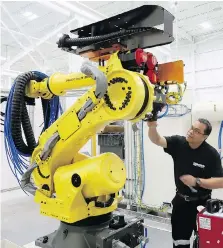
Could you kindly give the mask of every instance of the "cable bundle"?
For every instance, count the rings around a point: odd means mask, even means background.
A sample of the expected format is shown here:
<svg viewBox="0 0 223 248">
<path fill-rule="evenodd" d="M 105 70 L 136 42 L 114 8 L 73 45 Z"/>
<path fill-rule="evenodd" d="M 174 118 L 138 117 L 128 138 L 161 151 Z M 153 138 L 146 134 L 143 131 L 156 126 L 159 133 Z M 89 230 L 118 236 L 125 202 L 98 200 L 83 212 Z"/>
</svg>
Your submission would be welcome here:
<svg viewBox="0 0 223 248">
<path fill-rule="evenodd" d="M 3 126 L 3 128 L 0 129 L 4 129 L 4 122 L 5 113 L 1 111 L 0 110 L 1 118 L 1 126 Z M 5 96 L 1 96 L 0 99 L 0 104 L 2 104 L 2 103 L 7 101 L 7 97 Z M 4 133 L 3 130 L 0 130 L 0 132 Z"/>
<path fill-rule="evenodd" d="M 141 136 L 140 134 L 142 151 L 141 154 L 141 160 L 142 176 L 142 181 L 143 187 L 142 185 L 141 200 L 144 194 L 145 184 L 145 167 L 144 152 L 144 139 L 143 141 L 144 136 L 143 132 L 144 130 L 143 121 L 141 121 Z"/>
<path fill-rule="evenodd" d="M 159 119 L 160 119 L 167 115 L 168 114 L 168 110 L 169 110 L 168 104 L 166 104 L 166 109 L 164 113 L 159 115 L 158 118 Z"/>
<path fill-rule="evenodd" d="M 164 117 L 181 117 L 186 115 L 191 112 L 191 108 L 190 110 L 186 105 L 182 104 L 172 104 L 170 105 L 166 104 L 166 108 L 164 112 L 159 114 L 158 117 L 158 119 L 160 119 Z M 181 108 L 180 110 L 178 109 Z"/>
<path fill-rule="evenodd" d="M 134 189 L 135 195 L 134 197 L 137 204 L 141 205 L 142 198 L 144 194 L 145 184 L 145 170 L 144 151 L 143 131 L 143 121 L 141 121 L 140 124 L 139 129 L 133 134 L 133 138 L 134 150 L 133 154 L 134 174 Z"/>
<path fill-rule="evenodd" d="M 221 157 L 221 159 L 223 159 L 222 152 L 222 136 L 223 126 L 223 122 L 222 120 L 220 127 L 218 138 L 218 143 L 219 153 Z"/>
<path fill-rule="evenodd" d="M 119 39 L 123 37 L 121 36 L 131 35 L 139 33 L 148 31 L 153 30 L 151 27 L 144 27 L 140 28 L 136 28 L 124 29 L 114 32 L 106 34 L 96 36 L 90 37 L 92 36 L 80 38 L 70 38 L 69 35 L 65 34 L 61 37 L 57 43 L 59 48 L 62 47 L 66 47 L 79 46 L 83 47 L 84 46 L 91 45 L 95 43 L 106 41 L 110 39 L 119 38 Z"/>
<path fill-rule="evenodd" d="M 37 145 L 30 122 L 26 105 L 25 98 L 25 87 L 28 82 L 33 79 L 39 82 L 48 76 L 44 74 L 36 71 L 25 73 L 16 78 L 10 91 L 7 101 L 5 113 L 4 128 L 4 140 L 6 155 L 10 169 L 20 185 L 20 178 L 27 169 L 29 165 L 29 159 L 33 151 Z M 44 126 L 43 131 L 47 128 L 58 118 L 60 106 L 59 97 L 55 96 L 53 99 L 49 100 L 42 99 L 43 110 L 44 120 Z M 31 98 L 33 106 L 35 104 L 35 100 Z M 23 139 L 24 135 L 26 139 L 25 143 Z M 23 128 L 23 136 L 22 134 L 21 125 Z"/>
</svg>

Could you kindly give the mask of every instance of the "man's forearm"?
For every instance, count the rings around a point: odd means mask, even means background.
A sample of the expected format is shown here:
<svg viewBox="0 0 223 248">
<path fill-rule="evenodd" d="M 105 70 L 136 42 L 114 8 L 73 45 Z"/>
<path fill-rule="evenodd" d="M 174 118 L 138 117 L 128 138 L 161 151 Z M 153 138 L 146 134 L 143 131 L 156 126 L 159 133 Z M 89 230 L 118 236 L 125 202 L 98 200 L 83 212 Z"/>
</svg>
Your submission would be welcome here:
<svg viewBox="0 0 223 248">
<path fill-rule="evenodd" d="M 154 126 L 150 126 L 148 131 L 148 135 L 151 141 L 156 144 L 159 140 L 160 138 L 160 136 L 158 132 L 157 133 L 156 125 L 157 127 L 156 123 Z"/>
<path fill-rule="evenodd" d="M 164 148 L 168 147 L 167 146 L 167 142 L 165 138 L 159 134 L 156 128 L 157 126 L 157 122 L 148 122 L 149 129 L 148 131 L 148 135 L 151 141 L 155 144 Z"/>
<path fill-rule="evenodd" d="M 200 179 L 201 182 L 200 187 L 207 189 L 216 189 L 223 188 L 223 177 L 221 178 L 216 178 L 204 179 Z"/>
</svg>

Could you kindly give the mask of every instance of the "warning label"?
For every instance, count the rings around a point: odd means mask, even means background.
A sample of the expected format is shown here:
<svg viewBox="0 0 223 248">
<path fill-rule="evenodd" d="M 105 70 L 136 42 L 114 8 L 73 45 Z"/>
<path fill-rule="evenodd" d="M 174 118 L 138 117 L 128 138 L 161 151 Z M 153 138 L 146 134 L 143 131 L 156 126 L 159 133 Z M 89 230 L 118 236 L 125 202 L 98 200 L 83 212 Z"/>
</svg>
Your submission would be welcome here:
<svg viewBox="0 0 223 248">
<path fill-rule="evenodd" d="M 199 217 L 199 224 L 201 229 L 204 229 L 211 230 L 211 219 L 209 218 Z"/>
</svg>

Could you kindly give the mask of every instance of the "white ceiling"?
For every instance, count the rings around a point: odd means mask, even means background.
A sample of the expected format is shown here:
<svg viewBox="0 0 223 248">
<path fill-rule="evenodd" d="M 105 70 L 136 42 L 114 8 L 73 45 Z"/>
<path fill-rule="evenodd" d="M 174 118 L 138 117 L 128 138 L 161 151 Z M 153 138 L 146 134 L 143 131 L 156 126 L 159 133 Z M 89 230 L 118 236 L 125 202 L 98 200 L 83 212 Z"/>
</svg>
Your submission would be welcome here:
<svg viewBox="0 0 223 248">
<path fill-rule="evenodd" d="M 214 35 L 223 34 L 223 1 L 198 1 L 194 2 L 152 1 L 85 1 L 79 2 L 75 1 L 71 2 L 53 1 L 55 2 L 41 1 L 2 1 L 1 12 L 1 56 L 6 58 L 6 60 L 1 60 L 2 70 L 22 71 L 37 70 L 53 72 L 53 71 L 68 72 L 69 68 L 69 57 L 67 53 L 60 50 L 57 46 L 58 34 L 65 33 L 69 33 L 70 30 L 93 21 L 86 20 L 90 15 L 86 13 L 91 13 L 91 17 L 98 20 L 118 14 L 145 4 L 154 4 L 162 6 L 172 13 L 176 16 L 174 27 L 174 35 L 179 45 L 199 41 L 210 37 Z M 206 29 L 201 27 L 200 24 L 205 22 L 210 23 L 211 27 Z M 36 15 L 33 20 L 29 20 L 25 15 L 32 14 Z M 1 78 L 5 80 L 5 76 Z M 58 30 L 63 25 L 64 27 Z M 27 52 L 28 49 L 32 52 Z"/>
</svg>

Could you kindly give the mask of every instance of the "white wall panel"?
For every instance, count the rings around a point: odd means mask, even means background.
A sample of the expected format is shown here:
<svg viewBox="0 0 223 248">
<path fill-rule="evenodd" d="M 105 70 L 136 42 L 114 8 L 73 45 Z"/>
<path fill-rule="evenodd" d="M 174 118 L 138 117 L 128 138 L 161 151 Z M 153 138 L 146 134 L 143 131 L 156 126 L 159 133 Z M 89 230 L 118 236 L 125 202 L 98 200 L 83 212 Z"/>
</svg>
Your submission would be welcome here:
<svg viewBox="0 0 223 248">
<path fill-rule="evenodd" d="M 184 94 L 183 98 L 181 102 L 181 104 L 185 104 L 188 108 L 191 108 L 192 104 L 193 93 L 192 89 L 186 89 L 185 93 Z"/>
<path fill-rule="evenodd" d="M 216 38 L 207 37 L 211 39 L 206 39 L 206 41 L 203 40 L 203 41 L 198 44 L 197 43 L 196 49 L 196 53 L 208 52 L 211 51 L 215 50 L 219 50 L 223 49 L 223 32 L 221 35 L 214 37 Z"/>
<path fill-rule="evenodd" d="M 176 49 L 172 49 L 171 54 L 172 52 L 172 59 L 173 61 L 178 60 L 182 60 L 182 58 L 185 66 L 184 69 L 184 73 L 186 74 L 191 72 L 192 70 L 192 63 L 191 59 L 192 53 L 190 49 L 186 49 L 174 48 Z"/>
<path fill-rule="evenodd" d="M 170 202 L 175 194 L 174 170 L 173 161 L 171 156 L 164 152 L 163 148 L 157 146 L 152 143 L 149 139 L 147 135 L 149 129 L 145 123 L 144 128 L 145 137 L 144 135 L 144 153 L 145 159 L 146 181 L 146 185 L 144 194 L 143 201 L 150 206 L 158 207 L 162 205 L 163 202 Z M 160 134 L 166 136 L 177 135 L 185 135 L 186 131 L 190 127 L 191 123 L 190 119 L 190 115 L 179 118 L 164 118 L 159 121 L 159 125 L 158 130 Z"/>
<path fill-rule="evenodd" d="M 221 87 L 205 88 L 201 89 L 197 89 L 196 92 L 196 101 L 202 102 L 207 101 L 222 101 L 223 93 L 223 84 Z"/>
<path fill-rule="evenodd" d="M 223 49 L 221 50 L 216 50 L 207 52 L 199 53 L 196 54 L 195 69 L 196 71 L 203 70 L 207 70 L 207 71 L 211 69 L 219 68 L 223 68 L 223 58 L 222 60 L 223 54 Z"/>
<path fill-rule="evenodd" d="M 187 87 L 191 88 L 193 86 L 194 82 L 194 78 L 192 73 L 190 72 L 186 73 L 185 72 L 184 79 L 187 84 Z"/>
<path fill-rule="evenodd" d="M 214 69 L 200 71 L 195 73 L 195 77 L 196 87 L 211 86 L 222 85 L 223 87 L 223 76 L 222 78 L 223 72 L 223 66 L 222 68 L 218 68 Z"/>
</svg>

